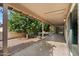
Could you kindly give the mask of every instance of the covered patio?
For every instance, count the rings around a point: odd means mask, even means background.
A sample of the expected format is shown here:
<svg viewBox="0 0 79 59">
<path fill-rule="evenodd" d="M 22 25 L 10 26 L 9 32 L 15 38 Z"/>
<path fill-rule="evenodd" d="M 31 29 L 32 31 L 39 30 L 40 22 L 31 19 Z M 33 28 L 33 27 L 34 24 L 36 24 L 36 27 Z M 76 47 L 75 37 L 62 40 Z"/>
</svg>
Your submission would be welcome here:
<svg viewBox="0 0 79 59">
<path fill-rule="evenodd" d="M 65 34 L 65 23 L 68 18 L 69 14 L 71 10 L 71 8 L 73 4 L 67 3 L 56 3 L 58 4 L 50 3 L 51 4 L 47 3 L 46 4 L 40 3 L 39 4 L 35 3 L 36 4 L 31 3 L 27 4 L 29 3 L 22 3 L 24 4 L 20 3 L 19 4 L 17 3 L 13 3 L 8 4 L 0 4 L 3 8 L 3 32 L 2 37 L 3 35 L 2 42 L 0 40 L 0 44 L 2 47 L 1 49 L 2 53 L 0 52 L 1 54 L 5 56 L 5 55 L 18 56 L 68 56 L 69 54 L 68 42 L 67 42 L 66 38 L 67 38 Z M 21 13 L 25 15 L 29 15 L 33 17 L 34 18 L 38 18 L 42 23 L 42 33 L 41 33 L 42 35 L 40 39 L 39 37 L 26 40 L 26 38 L 21 38 L 20 39 L 24 39 L 22 40 L 16 40 L 19 39 L 19 38 L 10 40 L 8 40 L 8 34 L 7 34 L 8 32 L 7 27 L 8 17 L 7 13 L 8 9 L 14 10 Z M 44 36 L 45 32 L 44 34 L 44 27 L 43 23 L 45 23 L 55 26 L 56 30 L 56 33 L 51 33 L 53 32 L 48 33 L 47 32 L 48 36 Z"/>
</svg>

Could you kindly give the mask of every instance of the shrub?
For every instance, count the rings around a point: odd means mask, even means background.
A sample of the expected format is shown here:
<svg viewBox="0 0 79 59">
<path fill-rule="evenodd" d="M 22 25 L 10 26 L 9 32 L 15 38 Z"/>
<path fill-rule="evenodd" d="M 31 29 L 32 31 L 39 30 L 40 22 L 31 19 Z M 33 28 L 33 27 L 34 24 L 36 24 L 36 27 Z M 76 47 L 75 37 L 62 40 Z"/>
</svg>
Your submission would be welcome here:
<svg viewBox="0 0 79 59">
<path fill-rule="evenodd" d="M 9 31 L 17 32 L 21 32 L 31 34 L 31 33 L 35 34 L 39 34 L 37 33 L 41 31 L 41 23 L 38 19 L 34 18 L 32 18 L 32 17 L 27 15 L 27 16 L 22 15 L 19 13 L 15 12 L 11 12 L 10 15 L 9 22 L 8 20 L 8 25 Z"/>
</svg>

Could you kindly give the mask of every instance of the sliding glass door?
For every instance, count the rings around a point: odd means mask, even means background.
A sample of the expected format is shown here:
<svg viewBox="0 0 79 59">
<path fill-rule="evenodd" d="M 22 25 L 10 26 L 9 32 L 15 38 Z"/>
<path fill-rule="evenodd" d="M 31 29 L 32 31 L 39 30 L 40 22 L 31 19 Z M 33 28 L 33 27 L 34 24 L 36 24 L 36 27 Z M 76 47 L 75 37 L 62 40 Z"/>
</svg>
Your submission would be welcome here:
<svg viewBox="0 0 79 59">
<path fill-rule="evenodd" d="M 78 23 L 77 19 L 78 20 L 77 14 L 78 12 L 77 8 L 78 10 L 77 4 L 76 4 L 73 10 L 70 15 L 70 26 L 69 24 L 70 28 L 69 30 L 70 40 L 69 38 L 71 45 L 70 46 L 70 50 L 73 56 L 74 55 L 78 55 L 78 30 L 77 26 L 78 28 L 77 21 Z"/>
</svg>

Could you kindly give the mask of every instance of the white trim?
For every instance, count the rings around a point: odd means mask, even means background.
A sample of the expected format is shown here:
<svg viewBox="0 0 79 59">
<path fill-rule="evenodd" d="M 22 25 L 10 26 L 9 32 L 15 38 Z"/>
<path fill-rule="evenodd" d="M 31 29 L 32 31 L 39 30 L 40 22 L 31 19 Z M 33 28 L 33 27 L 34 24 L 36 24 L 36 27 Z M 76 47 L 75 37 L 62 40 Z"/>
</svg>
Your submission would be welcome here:
<svg viewBox="0 0 79 59">
<path fill-rule="evenodd" d="M 73 3 L 70 8 L 70 9 L 66 18 L 68 21 L 68 18 L 73 9 L 76 4 L 77 3 Z"/>
</svg>

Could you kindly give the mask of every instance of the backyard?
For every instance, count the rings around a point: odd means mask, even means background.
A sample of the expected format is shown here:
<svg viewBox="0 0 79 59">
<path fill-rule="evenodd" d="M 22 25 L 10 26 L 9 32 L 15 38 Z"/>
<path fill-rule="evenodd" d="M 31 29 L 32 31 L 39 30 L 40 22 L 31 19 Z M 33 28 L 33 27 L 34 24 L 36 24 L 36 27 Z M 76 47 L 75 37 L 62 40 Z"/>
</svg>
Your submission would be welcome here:
<svg viewBox="0 0 79 59">
<path fill-rule="evenodd" d="M 63 32 L 62 29 L 63 31 L 62 27 L 60 28 L 50 24 L 42 21 L 38 18 L 31 16 L 27 14 L 24 14 L 15 10 L 8 9 L 8 20 L 7 31 L 8 29 L 7 36 L 8 37 L 7 44 L 8 44 L 7 47 L 7 54 L 11 56 L 16 56 L 14 55 L 19 56 L 57 56 L 55 55 L 62 56 L 60 55 L 67 56 L 68 54 L 68 50 L 66 44 L 66 42 L 64 38 Z M 3 30 L 2 27 L 3 29 L 3 22 L 1 22 L 0 33 L 0 55 L 2 55 L 3 51 L 2 53 L 3 45 L 3 38 L 2 34 Z M 3 11 L 2 9 L 2 13 L 3 15 Z"/>
</svg>

